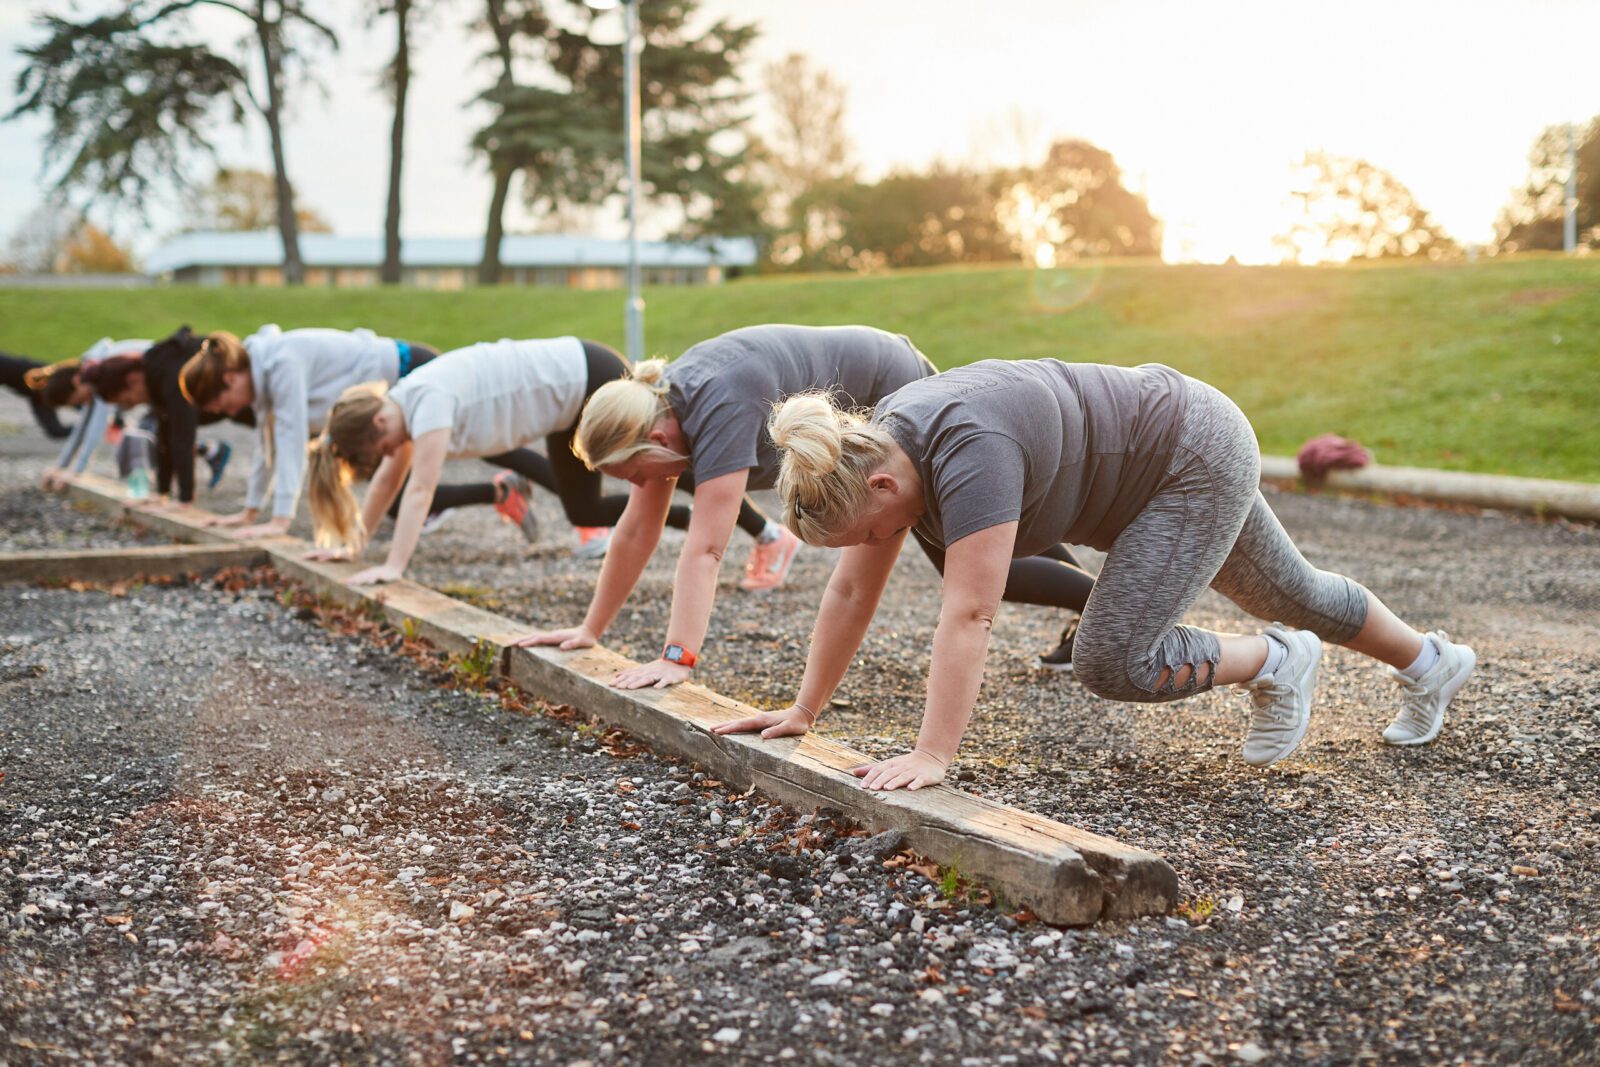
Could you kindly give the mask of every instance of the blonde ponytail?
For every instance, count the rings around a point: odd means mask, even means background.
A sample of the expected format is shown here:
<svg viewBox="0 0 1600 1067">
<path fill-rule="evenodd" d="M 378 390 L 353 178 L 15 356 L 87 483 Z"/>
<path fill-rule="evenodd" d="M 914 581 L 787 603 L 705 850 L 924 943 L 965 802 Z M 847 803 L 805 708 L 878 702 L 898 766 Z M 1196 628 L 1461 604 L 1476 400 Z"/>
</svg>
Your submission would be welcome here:
<svg viewBox="0 0 1600 1067">
<path fill-rule="evenodd" d="M 307 497 L 312 515 L 315 541 L 319 547 L 359 548 L 367 534 L 351 484 L 355 479 L 369 480 L 381 459 L 376 449 L 378 434 L 374 421 L 386 398 L 386 385 L 378 382 L 348 387 L 331 409 L 324 433 L 311 444 L 308 452 Z"/>
<path fill-rule="evenodd" d="M 308 452 L 307 477 L 307 496 L 313 521 L 314 539 L 318 547 L 357 550 L 364 541 L 365 534 L 358 504 L 350 486 L 353 476 L 350 467 L 335 455 L 327 435 L 323 434 L 310 444 Z"/>
<path fill-rule="evenodd" d="M 667 398 L 669 387 L 666 377 L 667 362 L 659 358 L 643 361 L 631 368 L 628 377 L 607 383 L 595 391 L 584 406 L 572 445 L 573 453 L 591 470 L 622 463 L 638 454 L 647 453 L 674 460 L 689 459 L 649 441 L 648 436 L 657 421 L 670 411 Z"/>
<path fill-rule="evenodd" d="M 802 540 L 813 544 L 825 542 L 864 515 L 872 504 L 867 479 L 888 458 L 893 439 L 861 414 L 839 409 L 828 394 L 812 393 L 793 396 L 775 407 L 768 424 L 769 434 L 782 457 L 776 487 L 784 507 L 784 524 Z"/>
</svg>

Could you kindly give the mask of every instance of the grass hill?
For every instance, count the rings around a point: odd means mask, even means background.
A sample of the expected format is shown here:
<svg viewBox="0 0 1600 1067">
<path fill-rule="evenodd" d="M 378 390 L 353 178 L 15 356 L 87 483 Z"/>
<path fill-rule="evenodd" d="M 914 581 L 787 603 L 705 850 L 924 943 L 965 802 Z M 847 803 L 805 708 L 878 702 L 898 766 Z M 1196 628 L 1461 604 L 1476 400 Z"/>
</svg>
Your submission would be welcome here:
<svg viewBox="0 0 1600 1067">
<path fill-rule="evenodd" d="M 1529 257 L 1469 263 L 1310 268 L 1114 264 L 1040 272 L 1012 268 L 934 270 L 883 275 L 752 278 L 716 287 L 647 289 L 647 335 L 650 354 L 673 356 L 694 342 L 734 327 L 764 322 L 865 323 L 908 334 L 942 369 L 982 358 L 1055 358 L 1128 364 L 1158 360 L 1211 382 L 1235 398 L 1254 421 L 1265 452 L 1291 453 L 1308 437 L 1331 430 L 1372 447 L 1381 462 L 1600 482 L 1600 260 Z M 0 348 L 54 360 L 76 354 L 100 336 L 160 336 L 181 324 L 246 333 L 265 321 L 294 326 L 366 327 L 446 348 L 497 337 L 575 334 L 622 346 L 621 294 L 517 287 L 460 291 L 169 288 L 140 290 L 0 290 Z"/>
</svg>

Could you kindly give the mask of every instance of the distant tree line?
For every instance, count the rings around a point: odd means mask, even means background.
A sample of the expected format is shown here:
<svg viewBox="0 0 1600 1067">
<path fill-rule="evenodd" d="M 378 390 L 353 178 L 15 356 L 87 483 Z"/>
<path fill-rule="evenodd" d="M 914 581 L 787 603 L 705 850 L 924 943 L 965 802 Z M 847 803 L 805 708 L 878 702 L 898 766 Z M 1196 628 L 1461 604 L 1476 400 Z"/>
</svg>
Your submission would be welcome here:
<svg viewBox="0 0 1600 1067">
<path fill-rule="evenodd" d="M 765 68 L 759 85 L 770 120 L 757 128 L 740 70 L 756 38 L 756 27 L 723 18 L 700 30 L 699 0 L 635 0 L 642 33 L 643 199 L 680 240 L 745 234 L 762 240 L 764 270 L 875 270 L 965 262 L 1023 261 L 1042 266 L 1081 258 L 1159 255 L 1163 229 L 1142 194 L 1129 188 L 1112 153 L 1085 140 L 1058 139 L 1033 162 L 1005 167 L 943 162 L 864 180 L 845 132 L 846 86 L 796 53 Z M 328 226 L 296 197 L 283 129 L 291 98 L 315 86 L 315 68 L 340 47 L 337 34 L 309 0 L 87 0 L 71 16 L 37 15 L 38 41 L 23 48 L 11 118 L 32 114 L 47 119 L 46 165 L 56 205 L 33 215 L 13 241 L 12 262 L 64 262 L 38 250 L 47 234 L 66 247 L 62 218 L 72 216 L 73 260 L 108 261 L 110 237 L 87 223 L 80 208 L 101 202 L 142 210 L 156 192 L 175 185 L 193 226 L 214 229 L 276 229 L 283 240 L 285 281 L 304 280 L 298 235 Z M 497 283 L 506 210 L 513 197 L 548 227 L 568 225 L 607 204 L 623 188 L 622 46 L 598 40 L 597 13 L 580 0 L 454 0 L 474 5 L 488 78 L 479 98 L 490 114 L 469 145 L 493 180 L 479 281 Z M 1297 167 L 1298 218 L 1276 241 L 1285 261 L 1452 256 L 1461 251 L 1396 177 L 1369 161 L 1313 151 Z M 382 280 L 398 283 L 406 113 L 415 32 L 451 8 L 453 0 L 364 0 L 369 18 L 394 28 L 394 49 L 381 80 L 392 107 Z M 1500 215 L 1493 252 L 1560 248 L 1567 167 L 1566 127 L 1550 127 L 1534 145 L 1528 180 Z M 1600 121 L 1599 116 L 1584 129 L 1577 155 L 1580 242 L 1600 246 Z M 261 122 L 271 149 L 270 172 L 216 165 L 213 141 L 221 123 Z M 226 53 L 198 40 L 188 17 L 197 9 L 229 11 L 239 24 L 239 47 Z M 211 159 L 210 179 L 196 182 L 196 165 Z"/>
</svg>

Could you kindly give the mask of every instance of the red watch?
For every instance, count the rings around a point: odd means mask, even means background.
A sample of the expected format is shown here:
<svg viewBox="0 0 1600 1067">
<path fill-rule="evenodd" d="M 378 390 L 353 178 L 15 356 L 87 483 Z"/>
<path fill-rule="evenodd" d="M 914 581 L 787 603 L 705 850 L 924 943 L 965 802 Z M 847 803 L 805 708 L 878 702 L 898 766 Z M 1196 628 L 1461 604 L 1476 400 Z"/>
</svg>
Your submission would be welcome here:
<svg viewBox="0 0 1600 1067">
<path fill-rule="evenodd" d="M 690 668 L 694 667 L 697 661 L 697 657 L 695 653 L 678 644 L 669 643 L 665 647 L 661 656 L 663 660 Z"/>
</svg>

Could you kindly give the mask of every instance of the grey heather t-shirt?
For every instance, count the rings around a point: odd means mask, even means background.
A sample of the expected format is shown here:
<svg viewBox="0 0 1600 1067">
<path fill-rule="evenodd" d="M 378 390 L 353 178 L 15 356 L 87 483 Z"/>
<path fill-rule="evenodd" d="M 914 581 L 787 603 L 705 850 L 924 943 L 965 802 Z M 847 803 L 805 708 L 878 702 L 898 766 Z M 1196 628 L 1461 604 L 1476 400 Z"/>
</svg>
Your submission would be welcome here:
<svg viewBox="0 0 1600 1067">
<path fill-rule="evenodd" d="M 943 548 L 973 533 L 1011 521 L 1020 523 L 1013 556 L 1032 556 L 1057 543 L 1085 544 L 1104 551 L 1149 501 L 1165 475 L 1180 429 L 1186 401 L 1186 378 L 1159 363 L 1130 368 L 1044 359 L 1029 361 L 985 360 L 909 385 L 880 402 L 874 416 L 918 466 L 927 508 L 917 530 Z"/>
<path fill-rule="evenodd" d="M 694 345 L 668 366 L 669 403 L 689 443 L 692 475 L 699 484 L 739 470 L 750 470 L 748 488 L 769 489 L 776 481 L 780 459 L 766 429 L 773 405 L 792 395 L 819 390 L 832 391 L 841 405 L 868 408 L 906 384 L 934 374 L 936 370 L 906 337 L 863 326 L 815 327 L 788 325 L 763 325 L 736 330 Z"/>
</svg>

